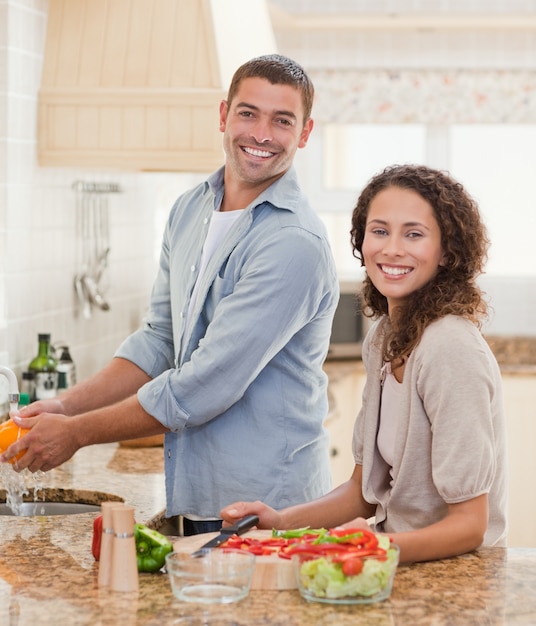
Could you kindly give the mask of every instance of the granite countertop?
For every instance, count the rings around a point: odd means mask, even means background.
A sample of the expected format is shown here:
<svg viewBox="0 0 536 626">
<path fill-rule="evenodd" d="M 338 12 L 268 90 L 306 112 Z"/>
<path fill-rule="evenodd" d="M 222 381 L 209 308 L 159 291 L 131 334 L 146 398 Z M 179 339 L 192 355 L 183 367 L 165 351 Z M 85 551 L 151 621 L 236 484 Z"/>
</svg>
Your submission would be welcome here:
<svg viewBox="0 0 536 626">
<path fill-rule="evenodd" d="M 140 574 L 139 593 L 112 592 L 97 586 L 98 566 L 91 554 L 93 512 L 67 516 L 29 517 L 0 516 L 0 624 L 23 626 L 30 625 L 149 625 L 165 624 L 219 626 L 247 625 L 310 626 L 375 624 L 385 626 L 410 623 L 414 626 L 437 624 L 475 625 L 536 624 L 536 549 L 513 549 L 491 548 L 448 560 L 400 567 L 397 573 L 391 598 L 381 604 L 365 606 L 335 606 L 306 602 L 294 591 L 253 591 L 241 603 L 206 607 L 181 602 L 173 597 L 166 574 Z M 136 508 L 136 521 L 147 521 L 165 507 L 162 447 L 133 449 L 107 444 L 80 450 L 70 461 L 48 474 L 45 482 L 51 494 L 56 489 L 95 491 L 120 497 Z"/>
<path fill-rule="evenodd" d="M 514 375 L 532 375 L 536 374 L 536 337 L 512 336 L 514 337 L 492 336 L 485 337 L 497 360 L 503 374 Z"/>
<path fill-rule="evenodd" d="M 530 376 L 536 375 L 536 337 L 518 336 L 484 336 L 487 342 L 495 356 L 503 374 L 511 376 L 511 375 Z M 326 361 L 325 366 L 326 371 L 330 376 L 335 375 L 336 377 L 338 371 L 352 371 L 357 367 L 364 371 L 361 359 L 351 358 L 331 358 Z"/>
</svg>

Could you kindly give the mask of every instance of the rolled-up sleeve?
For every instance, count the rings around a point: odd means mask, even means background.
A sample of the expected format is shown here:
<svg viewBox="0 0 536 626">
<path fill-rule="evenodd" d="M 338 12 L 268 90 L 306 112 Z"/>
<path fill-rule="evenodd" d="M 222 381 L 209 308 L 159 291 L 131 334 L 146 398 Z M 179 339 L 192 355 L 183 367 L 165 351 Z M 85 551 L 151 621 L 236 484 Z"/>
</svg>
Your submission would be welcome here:
<svg viewBox="0 0 536 626">
<path fill-rule="evenodd" d="M 187 426 L 197 426 L 220 415 L 241 398 L 262 370 L 288 345 L 288 367 L 293 359 L 293 341 L 297 355 L 301 350 L 300 341 L 314 341 L 314 336 L 300 337 L 300 330 L 318 317 L 318 341 L 325 345 L 326 327 L 330 322 L 336 296 L 333 291 L 333 280 L 324 242 L 316 235 L 302 228 L 290 226 L 270 235 L 262 234 L 258 225 L 259 233 L 249 237 L 246 243 L 237 246 L 223 269 L 214 279 L 205 302 L 205 314 L 213 315 L 196 348 L 180 367 L 166 370 L 139 390 L 138 398 L 144 409 L 173 431 L 178 431 Z M 252 238 L 264 239 L 261 246 L 252 245 Z M 311 275 L 324 276 L 324 280 L 310 281 Z M 194 344 L 198 341 L 194 330 Z"/>
</svg>

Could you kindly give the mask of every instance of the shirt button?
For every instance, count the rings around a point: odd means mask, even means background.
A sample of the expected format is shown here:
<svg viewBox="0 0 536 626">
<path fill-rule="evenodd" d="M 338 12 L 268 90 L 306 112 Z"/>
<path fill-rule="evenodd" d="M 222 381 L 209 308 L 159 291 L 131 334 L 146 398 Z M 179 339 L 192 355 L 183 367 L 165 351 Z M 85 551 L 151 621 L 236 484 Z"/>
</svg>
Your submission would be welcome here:
<svg viewBox="0 0 536 626">
<path fill-rule="evenodd" d="M 203 224 L 207 225 L 206 224 L 208 223 L 208 218 L 206 218 L 203 220 Z"/>
<path fill-rule="evenodd" d="M 196 268 L 195 265 L 192 265 L 190 269 L 191 269 L 191 272 L 194 272 Z"/>
<path fill-rule="evenodd" d="M 171 451 L 172 450 L 168 449 L 167 454 L 168 458 L 171 458 Z"/>
</svg>

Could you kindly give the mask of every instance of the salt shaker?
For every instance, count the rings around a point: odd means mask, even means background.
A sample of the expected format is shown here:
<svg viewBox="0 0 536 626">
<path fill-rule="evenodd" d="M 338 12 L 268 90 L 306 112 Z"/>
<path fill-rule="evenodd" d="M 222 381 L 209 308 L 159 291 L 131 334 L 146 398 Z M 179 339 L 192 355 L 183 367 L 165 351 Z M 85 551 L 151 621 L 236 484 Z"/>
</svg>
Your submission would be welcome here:
<svg viewBox="0 0 536 626">
<path fill-rule="evenodd" d="M 112 551 L 114 533 L 112 513 L 112 508 L 118 505 L 118 502 L 108 501 L 101 503 L 102 523 L 102 530 L 98 577 L 98 586 L 109 586 L 111 575 Z"/>
<path fill-rule="evenodd" d="M 115 591 L 123 591 L 127 592 L 138 591 L 139 587 L 135 540 L 134 535 L 134 507 L 125 505 L 111 507 L 114 533 L 112 547 L 112 559 L 110 577 L 110 588 Z"/>
</svg>

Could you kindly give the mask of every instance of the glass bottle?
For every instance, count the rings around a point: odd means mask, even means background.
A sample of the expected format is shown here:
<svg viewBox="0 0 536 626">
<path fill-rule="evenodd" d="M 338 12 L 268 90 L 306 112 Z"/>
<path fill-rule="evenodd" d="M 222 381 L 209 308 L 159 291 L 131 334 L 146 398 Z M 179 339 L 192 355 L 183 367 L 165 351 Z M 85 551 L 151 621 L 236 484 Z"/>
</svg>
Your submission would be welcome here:
<svg viewBox="0 0 536 626">
<path fill-rule="evenodd" d="M 58 392 L 70 388 L 76 384 L 76 370 L 75 365 L 70 354 L 68 346 L 63 345 L 55 347 L 55 353 L 60 355 L 57 361 L 58 383 Z"/>
<path fill-rule="evenodd" d="M 50 352 L 50 334 L 40 333 L 38 336 L 38 355 L 29 363 L 28 370 L 34 373 L 34 381 L 35 383 L 33 400 L 40 400 L 55 397 L 57 392 L 58 383 L 57 362 Z"/>
</svg>

